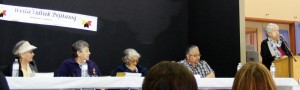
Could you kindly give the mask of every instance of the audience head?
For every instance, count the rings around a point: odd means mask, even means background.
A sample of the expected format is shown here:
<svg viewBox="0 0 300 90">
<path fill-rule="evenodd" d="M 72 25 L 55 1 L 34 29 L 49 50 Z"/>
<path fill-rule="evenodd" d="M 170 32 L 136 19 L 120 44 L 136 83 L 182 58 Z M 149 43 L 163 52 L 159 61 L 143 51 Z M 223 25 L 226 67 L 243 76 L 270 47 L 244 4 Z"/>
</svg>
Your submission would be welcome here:
<svg viewBox="0 0 300 90">
<path fill-rule="evenodd" d="M 182 65 L 175 62 L 167 61 L 162 61 L 151 68 L 145 78 L 142 86 L 142 90 L 197 90 L 197 84 L 194 76 L 187 68 Z"/>
<path fill-rule="evenodd" d="M 138 62 L 140 57 L 141 57 L 139 53 L 134 49 L 130 48 L 126 49 L 124 51 L 124 57 L 122 59 L 125 64 L 130 65 L 137 65 Z"/>
<path fill-rule="evenodd" d="M 201 55 L 200 51 L 199 50 L 198 46 L 194 45 L 192 45 L 188 47 L 186 51 L 186 58 L 187 62 L 192 63 L 198 63 L 200 59 Z"/>
<path fill-rule="evenodd" d="M 37 49 L 37 47 L 32 45 L 27 41 L 23 40 L 19 41 L 14 47 L 13 50 L 13 54 L 16 55 L 17 58 L 22 60 L 24 61 L 31 62 L 33 60 L 33 56 L 34 56 L 33 50 Z"/>
<path fill-rule="evenodd" d="M 232 90 L 276 90 L 276 87 L 273 79 L 269 71 L 263 64 L 259 63 L 251 62 L 249 62 L 247 63 L 241 67 L 241 69 L 236 73 L 233 85 Z"/>
<path fill-rule="evenodd" d="M 89 50 L 89 44 L 86 42 L 82 40 L 79 40 L 77 41 L 73 44 L 72 45 L 73 56 L 76 58 L 79 58 L 83 60 L 89 60 L 89 55 L 91 54 Z"/>
<path fill-rule="evenodd" d="M 278 40 L 280 35 L 279 33 L 279 29 L 278 25 L 277 25 L 273 23 L 269 23 L 266 27 L 265 30 L 265 34 L 266 32 L 267 36 L 274 40 Z"/>
</svg>

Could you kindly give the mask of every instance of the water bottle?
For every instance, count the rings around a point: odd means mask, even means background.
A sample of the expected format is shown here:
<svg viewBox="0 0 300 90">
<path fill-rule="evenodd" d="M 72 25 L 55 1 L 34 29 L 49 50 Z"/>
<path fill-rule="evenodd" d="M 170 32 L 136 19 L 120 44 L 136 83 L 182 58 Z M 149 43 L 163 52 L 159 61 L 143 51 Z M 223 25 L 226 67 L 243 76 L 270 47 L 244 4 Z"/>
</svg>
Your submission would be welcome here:
<svg viewBox="0 0 300 90">
<path fill-rule="evenodd" d="M 12 70 L 12 77 L 18 77 L 19 75 L 19 64 L 18 59 L 14 59 L 16 60 L 14 61 L 12 67 L 13 65 Z"/>
<path fill-rule="evenodd" d="M 272 65 L 270 67 L 270 71 L 273 78 L 275 78 L 276 72 L 275 74 L 276 71 L 274 63 L 272 63 Z"/>
<path fill-rule="evenodd" d="M 88 69 L 88 66 L 85 60 L 84 62 L 81 66 L 81 77 L 88 77 L 88 71 L 87 73 Z"/>
<path fill-rule="evenodd" d="M 86 59 L 83 64 L 81 66 L 81 77 L 89 77 L 88 70 L 88 66 L 86 62 Z M 96 90 L 93 88 L 83 88 L 80 90 Z"/>
<path fill-rule="evenodd" d="M 237 71 L 239 71 L 239 70 L 242 66 L 242 64 L 240 62 L 237 67 Z"/>
</svg>

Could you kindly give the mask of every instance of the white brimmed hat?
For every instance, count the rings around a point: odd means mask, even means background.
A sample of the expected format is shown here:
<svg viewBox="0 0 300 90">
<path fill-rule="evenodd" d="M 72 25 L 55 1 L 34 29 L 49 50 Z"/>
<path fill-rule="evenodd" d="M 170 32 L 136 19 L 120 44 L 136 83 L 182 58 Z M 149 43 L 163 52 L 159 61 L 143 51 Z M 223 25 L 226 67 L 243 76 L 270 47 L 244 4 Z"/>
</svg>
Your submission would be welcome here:
<svg viewBox="0 0 300 90">
<path fill-rule="evenodd" d="M 18 42 L 15 46 L 13 52 L 13 54 L 17 55 L 31 50 L 37 49 L 37 47 L 32 45 L 27 41 L 21 40 L 23 41 Z"/>
</svg>

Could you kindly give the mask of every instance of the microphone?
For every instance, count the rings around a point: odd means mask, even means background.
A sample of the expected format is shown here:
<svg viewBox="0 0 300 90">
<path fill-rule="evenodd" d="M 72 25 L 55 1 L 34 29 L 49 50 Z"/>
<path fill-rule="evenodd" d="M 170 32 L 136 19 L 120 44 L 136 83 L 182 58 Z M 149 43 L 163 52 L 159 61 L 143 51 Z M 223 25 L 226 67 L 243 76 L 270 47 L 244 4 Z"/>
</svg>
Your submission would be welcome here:
<svg viewBox="0 0 300 90">
<path fill-rule="evenodd" d="M 280 34 L 280 38 L 283 42 L 284 38 L 282 34 Z"/>
</svg>

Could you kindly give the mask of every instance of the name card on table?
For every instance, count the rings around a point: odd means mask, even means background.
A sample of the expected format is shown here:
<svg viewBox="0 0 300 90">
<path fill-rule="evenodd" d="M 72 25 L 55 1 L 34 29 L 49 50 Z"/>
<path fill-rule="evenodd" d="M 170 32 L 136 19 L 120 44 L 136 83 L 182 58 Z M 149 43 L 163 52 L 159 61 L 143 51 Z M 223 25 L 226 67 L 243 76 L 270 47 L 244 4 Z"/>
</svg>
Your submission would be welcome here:
<svg viewBox="0 0 300 90">
<path fill-rule="evenodd" d="M 120 77 L 141 77 L 142 76 L 141 73 L 137 73 L 123 72 L 117 72 L 117 75 L 115 76 Z"/>
<path fill-rule="evenodd" d="M 45 73 L 35 73 L 34 77 L 54 77 L 54 73 L 52 72 L 49 72 Z"/>
</svg>

